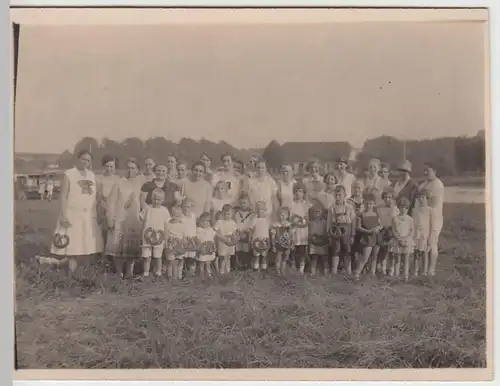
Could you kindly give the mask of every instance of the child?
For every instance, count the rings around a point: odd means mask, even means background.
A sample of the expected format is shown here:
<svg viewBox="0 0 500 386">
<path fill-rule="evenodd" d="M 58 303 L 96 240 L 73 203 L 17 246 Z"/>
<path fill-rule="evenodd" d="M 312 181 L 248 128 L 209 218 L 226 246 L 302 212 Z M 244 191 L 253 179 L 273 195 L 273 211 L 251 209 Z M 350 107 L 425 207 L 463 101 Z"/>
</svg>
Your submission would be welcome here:
<svg viewBox="0 0 500 386">
<path fill-rule="evenodd" d="M 231 258 L 235 253 L 235 246 L 237 242 L 237 227 L 236 223 L 233 219 L 233 210 L 231 204 L 226 204 L 222 207 L 221 218 L 216 223 L 214 227 L 217 238 L 217 251 L 216 268 L 220 274 L 226 274 L 230 272 L 231 268 L 230 266 Z"/>
<path fill-rule="evenodd" d="M 399 277 L 402 256 L 404 259 L 404 278 L 407 282 L 409 275 L 409 271 L 410 255 L 413 251 L 413 242 L 414 226 L 413 219 L 407 214 L 410 207 L 410 201 L 404 197 L 400 199 L 398 207 L 399 209 L 399 214 L 393 218 L 392 228 L 393 234 L 393 238 L 390 245 L 390 251 L 392 252 L 394 260 L 394 272 L 391 266 L 390 276 L 394 276 Z"/>
<path fill-rule="evenodd" d="M 183 221 L 184 216 L 181 206 L 176 205 L 172 207 L 171 212 L 172 217 L 169 222 L 167 228 L 167 246 L 166 250 L 167 270 L 167 274 L 168 278 L 178 279 L 181 280 L 184 263 L 184 255 L 185 257 L 184 245 L 186 233 L 186 226 Z"/>
<path fill-rule="evenodd" d="M 216 183 L 214 190 L 213 197 L 211 201 L 212 222 L 214 225 L 220 219 L 221 215 L 221 211 L 224 205 L 231 203 L 232 199 L 229 195 L 229 182 L 221 180 Z"/>
<path fill-rule="evenodd" d="M 165 237 L 168 224 L 171 218 L 169 211 L 162 205 L 165 198 L 165 192 L 161 189 L 155 189 L 152 193 L 152 206 L 147 206 L 144 211 L 140 213 L 140 217 L 143 221 L 142 244 L 142 254 L 144 266 L 144 271 L 143 276 L 149 276 L 151 265 L 151 258 L 154 257 L 154 271 L 156 276 L 162 276 L 162 259 L 165 246 Z"/>
<path fill-rule="evenodd" d="M 325 275 L 329 273 L 330 271 L 328 255 L 328 242 L 326 220 L 326 209 L 318 203 L 309 209 L 309 215 L 310 220 L 309 225 L 309 252 L 311 259 L 311 275 L 314 276 L 316 275 L 317 264 L 318 260 L 322 261 Z"/>
<path fill-rule="evenodd" d="M 251 205 L 249 197 L 243 193 L 239 200 L 239 207 L 235 211 L 235 221 L 238 227 L 238 242 L 236 246 L 237 260 L 237 264 L 240 265 L 246 266 L 250 264 L 250 258 L 249 254 L 250 250 L 249 237 L 249 227 L 254 217 L 254 213 L 251 209 Z"/>
<path fill-rule="evenodd" d="M 306 193 L 306 186 L 301 183 L 295 183 L 293 189 L 294 196 L 292 205 L 291 206 L 291 216 L 290 218 L 293 226 L 294 250 L 291 255 L 291 265 L 292 269 L 296 269 L 296 260 L 299 260 L 299 270 L 302 275 L 304 273 L 305 265 L 305 260 L 307 255 L 308 235 L 308 212 L 311 206 L 311 204 L 305 199 Z"/>
<path fill-rule="evenodd" d="M 378 260 L 380 264 L 381 271 L 383 275 L 387 275 L 387 263 L 389 259 L 389 244 L 392 239 L 392 221 L 394 217 L 398 215 L 398 209 L 394 203 L 394 193 L 391 187 L 384 189 L 382 194 L 383 204 L 376 209 L 380 220 L 380 224 L 382 228 L 378 234 L 379 238 L 378 242 L 379 248 L 379 253 Z"/>
<path fill-rule="evenodd" d="M 203 277 L 207 276 L 212 277 L 211 266 L 212 263 L 215 259 L 215 239 L 216 233 L 211 224 L 211 213 L 205 212 L 199 217 L 196 235 L 199 244 L 198 257 L 198 271 L 200 276 Z"/>
<path fill-rule="evenodd" d="M 289 220 L 290 216 L 290 209 L 287 207 L 281 207 L 278 211 L 278 221 L 272 225 L 270 230 L 272 250 L 276 253 L 276 271 L 278 275 L 284 273 L 285 268 L 294 244 L 292 229 L 292 225 Z"/>
<path fill-rule="evenodd" d="M 415 242 L 415 251 L 414 274 L 417 277 L 420 265 L 422 275 L 427 276 L 429 264 L 429 251 L 428 244 L 431 231 L 431 209 L 428 205 L 429 192 L 425 189 L 419 190 L 416 195 L 416 199 L 418 203 L 414 208 L 412 212 L 412 217 L 414 222 L 415 234 L 414 240 Z"/>
<path fill-rule="evenodd" d="M 351 274 L 352 270 L 351 247 L 356 231 L 356 216 L 354 208 L 349 204 L 346 203 L 346 192 L 343 185 L 338 185 L 335 189 L 335 203 L 328 209 L 327 222 L 327 232 L 330 237 L 331 243 L 332 265 L 332 274 L 337 274 L 340 257 L 342 256 L 344 260 L 344 268 L 347 274 Z"/>
<path fill-rule="evenodd" d="M 250 227 L 250 243 L 252 250 L 253 257 L 252 260 L 252 266 L 254 270 L 267 270 L 267 257 L 270 246 L 270 241 L 269 237 L 270 229 L 270 224 L 269 217 L 267 214 L 267 204 L 263 201 L 259 201 L 255 204 L 257 215 L 253 220 Z"/>
<path fill-rule="evenodd" d="M 359 217 L 364 208 L 364 200 L 363 196 L 364 188 L 364 184 L 362 180 L 356 180 L 353 185 L 353 194 L 351 197 L 347 199 L 347 203 L 348 203 L 353 206 L 356 212 L 356 215 Z"/>
<path fill-rule="evenodd" d="M 381 229 L 379 216 L 375 210 L 375 205 L 376 199 L 374 194 L 369 193 L 364 195 L 364 210 L 357 219 L 357 231 L 356 235 L 359 235 L 358 241 L 361 247 L 361 254 L 355 272 L 355 279 L 359 280 L 361 272 L 370 259 L 371 258 L 370 272 L 374 276 L 376 272 L 378 249 L 378 233 Z"/>
<path fill-rule="evenodd" d="M 193 211 L 194 203 L 190 198 L 184 198 L 181 205 L 183 214 L 183 222 L 185 225 L 185 259 L 188 271 L 191 276 L 194 276 L 196 273 L 196 267 L 197 247 L 195 241 L 197 225 L 196 222 L 196 216 Z"/>
</svg>

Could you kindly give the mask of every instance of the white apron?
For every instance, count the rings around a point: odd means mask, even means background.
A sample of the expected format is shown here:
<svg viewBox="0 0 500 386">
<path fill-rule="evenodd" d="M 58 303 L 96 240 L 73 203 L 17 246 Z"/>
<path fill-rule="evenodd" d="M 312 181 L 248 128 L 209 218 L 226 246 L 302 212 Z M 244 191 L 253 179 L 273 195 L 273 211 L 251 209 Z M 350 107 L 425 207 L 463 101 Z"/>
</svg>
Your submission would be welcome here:
<svg viewBox="0 0 500 386">
<path fill-rule="evenodd" d="M 71 225 L 69 228 L 63 228 L 58 221 L 54 235 L 67 235 L 69 238 L 69 244 L 63 248 L 56 247 L 53 241 L 51 247 L 51 253 L 56 255 L 65 256 L 76 256 L 97 254 L 103 252 L 103 236 L 97 220 L 96 201 L 96 181 L 94 173 L 88 169 L 84 178 L 78 169 L 73 168 L 66 171 L 65 174 L 69 182 L 69 189 L 67 203 L 67 218 Z"/>
</svg>

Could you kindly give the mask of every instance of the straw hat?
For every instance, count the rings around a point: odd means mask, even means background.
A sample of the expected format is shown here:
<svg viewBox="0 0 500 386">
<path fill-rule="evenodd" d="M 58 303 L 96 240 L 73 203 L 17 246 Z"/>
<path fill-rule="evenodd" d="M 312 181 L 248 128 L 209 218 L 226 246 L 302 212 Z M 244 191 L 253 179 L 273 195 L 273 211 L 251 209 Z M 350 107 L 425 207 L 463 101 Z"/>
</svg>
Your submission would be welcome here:
<svg viewBox="0 0 500 386">
<path fill-rule="evenodd" d="M 404 161 L 404 162 L 399 165 L 398 166 L 397 170 L 404 171 L 410 173 L 412 172 L 412 167 L 411 163 L 407 160 Z"/>
</svg>

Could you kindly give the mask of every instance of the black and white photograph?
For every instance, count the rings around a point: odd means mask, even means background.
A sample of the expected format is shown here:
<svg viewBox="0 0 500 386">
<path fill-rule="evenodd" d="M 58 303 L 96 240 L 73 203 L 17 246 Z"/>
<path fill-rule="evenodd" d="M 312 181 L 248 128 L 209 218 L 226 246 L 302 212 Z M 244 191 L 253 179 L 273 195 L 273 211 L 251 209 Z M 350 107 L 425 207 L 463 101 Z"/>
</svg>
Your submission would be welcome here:
<svg viewBox="0 0 500 386">
<path fill-rule="evenodd" d="M 336 9 L 232 9 L 173 9 L 170 22 L 160 22 L 167 9 L 158 9 L 153 23 L 138 16 L 133 23 L 80 22 L 71 16 L 52 24 L 33 16 L 22 18 L 22 9 L 11 9 L 14 71 L 14 259 L 16 370 L 230 369 L 485 369 L 491 365 L 488 351 L 487 278 L 490 268 L 489 252 L 488 75 L 487 11 L 460 9 L 453 21 L 404 17 L 418 10 L 400 10 L 401 18 L 361 21 L 354 18 L 335 19 Z"/>
</svg>

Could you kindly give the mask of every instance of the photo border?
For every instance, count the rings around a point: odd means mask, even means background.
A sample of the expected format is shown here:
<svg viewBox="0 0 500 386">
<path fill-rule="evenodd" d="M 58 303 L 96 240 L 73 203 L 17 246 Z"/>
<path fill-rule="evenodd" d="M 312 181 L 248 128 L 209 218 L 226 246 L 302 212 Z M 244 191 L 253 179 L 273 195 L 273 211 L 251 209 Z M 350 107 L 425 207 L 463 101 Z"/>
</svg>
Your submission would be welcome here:
<svg viewBox="0 0 500 386">
<path fill-rule="evenodd" d="M 462 380 L 472 381 L 484 378 L 485 373 L 491 373 L 493 363 L 492 356 L 488 354 L 488 367 L 484 369 L 467 370 L 447 369 L 423 370 L 419 369 L 403 370 L 363 370 L 364 373 L 369 372 L 368 376 L 355 377 L 351 375 L 359 375 L 360 370 L 331 369 L 326 370 L 318 369 L 297 370 L 293 369 L 261 370 L 147 370 L 148 376 L 141 370 L 20 370 L 14 374 L 16 380 L 47 380 L 66 379 L 79 380 L 88 379 L 97 380 L 101 379 L 114 380 L 146 379 L 151 380 L 206 380 L 208 372 L 211 380 L 288 380 L 292 378 L 296 380 L 349 380 L 353 379 L 369 381 L 375 379 L 397 381 L 417 380 L 421 381 L 429 379 L 442 381 L 456 379 L 456 374 L 467 372 L 467 376 L 459 375 Z M 493 96 L 494 91 L 492 86 L 490 95 L 490 69 L 497 68 L 494 64 L 493 56 L 495 52 L 493 41 L 494 39 L 491 32 L 494 27 L 493 15 L 490 4 L 489 16 L 491 47 L 486 39 L 485 43 L 492 55 L 492 65 L 486 60 L 485 99 L 485 125 L 486 135 L 489 140 L 486 147 L 486 177 L 487 250 L 488 269 L 487 273 L 488 287 L 488 307 L 487 311 L 488 329 L 488 352 L 492 354 L 492 325 L 493 310 L 492 306 L 493 282 L 492 260 L 493 256 L 493 234 L 492 230 L 493 218 L 492 210 L 497 209 L 492 200 L 496 182 L 493 178 L 493 166 L 495 154 L 491 149 L 496 138 L 491 129 L 492 124 L 491 115 L 495 116 L 491 108 L 495 100 Z M 9 165 L 8 172 L 12 173 L 13 167 L 12 134 L 5 141 L 1 141 L 2 145 L 9 147 L 1 155 L 10 157 L 2 165 Z M 6 205 L 4 214 L 13 216 L 13 191 L 1 202 Z M 42 1 L 28 1 L 13 0 L 14 10 L 20 10 L 23 3 L 33 6 L 37 4 L 41 6 Z M 12 229 L 11 233 L 3 232 L 11 239 L 1 245 L 9 247 L 4 255 L 13 253 Z M 9 86 L 7 92 L 7 101 L 11 100 L 12 74 L 12 69 L 8 71 Z M 3 362 L 8 364 L 12 363 L 12 350 L 9 350 L 8 345 L 4 345 L 8 350 L 7 354 L 11 359 Z M 7 110 L 6 116 L 10 118 L 8 127 L 12 128 L 12 110 Z M 3 270 L 13 272 L 13 261 L 10 261 L 11 266 Z M 7 281 L 3 282 L 10 286 L 9 290 L 13 293 L 12 282 Z M 11 67 L 12 59 L 8 60 L 7 69 Z M 419 8 L 423 11 L 427 10 L 433 12 L 430 8 Z M 7 38 L 11 46 L 11 32 Z M 51 1 L 57 6 L 60 1 Z M 312 2 L 315 9 L 321 8 Z M 110 8 L 97 8 L 108 11 Z M 223 4 L 216 7 L 224 7 L 228 6 Z M 10 293 L 4 291 L 2 296 Z M 233 6 L 239 6 L 232 1 Z M 7 369 L 11 372 L 12 366 Z M 210 1 L 213 5 L 216 1 Z M 11 103 L 3 106 L 11 106 Z M 3 263 L 9 259 L 3 259 Z M 440 3 L 435 6 L 442 6 Z M 128 8 L 133 10 L 138 8 Z M 387 12 L 387 8 L 382 10 Z M 495 210 L 495 215 L 499 214 Z M 115 6 L 114 4 L 106 7 Z M 127 3 L 123 1 L 119 3 Z"/>
</svg>

